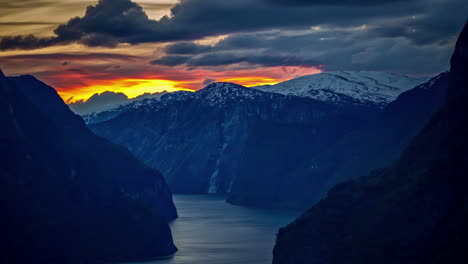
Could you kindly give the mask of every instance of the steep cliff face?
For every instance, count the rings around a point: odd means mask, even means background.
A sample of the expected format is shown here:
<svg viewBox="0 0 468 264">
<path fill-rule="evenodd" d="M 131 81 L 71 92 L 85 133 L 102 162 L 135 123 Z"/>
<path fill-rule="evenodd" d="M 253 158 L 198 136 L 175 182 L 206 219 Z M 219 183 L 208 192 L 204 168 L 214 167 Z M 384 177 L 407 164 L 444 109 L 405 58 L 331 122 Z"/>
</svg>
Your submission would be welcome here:
<svg viewBox="0 0 468 264">
<path fill-rule="evenodd" d="M 451 62 L 449 77 L 448 99 L 443 109 L 436 113 L 426 127 L 415 137 L 394 166 L 373 172 L 369 176 L 337 185 L 329 192 L 328 197 L 314 206 L 301 217 L 286 227 L 279 230 L 274 253 L 274 263 L 464 263 L 468 262 L 468 253 L 465 248 L 468 243 L 468 211 L 467 207 L 468 201 L 468 141 L 466 137 L 468 130 L 467 120 L 468 82 L 468 25 L 465 25 L 457 43 Z"/>
<path fill-rule="evenodd" d="M 333 105 L 311 99 L 264 92 L 229 83 L 216 83 L 194 93 L 174 93 L 163 96 L 159 101 L 134 108 L 108 121 L 89 126 L 98 134 L 116 143 L 124 145 L 141 160 L 150 166 L 162 171 L 173 191 L 185 193 L 225 193 L 230 191 L 239 173 L 239 167 L 247 149 L 255 148 L 258 144 L 268 144 L 274 149 L 284 145 L 293 135 L 283 134 L 285 127 L 293 127 L 299 131 L 295 134 L 301 138 L 296 143 L 299 158 L 310 152 L 317 152 L 366 120 L 376 112 L 375 108 L 363 106 Z M 281 163 L 270 163 L 262 173 L 283 169 Z M 261 168 L 255 161 L 261 161 L 263 157 L 253 157 L 253 163 L 243 164 L 253 170 Z M 265 137 L 263 142 L 249 140 L 252 133 L 257 133 L 259 138 Z M 273 134 L 279 137 L 279 141 L 266 141 Z M 302 138 L 302 144 L 297 145 Z M 281 152 L 275 150 L 272 154 Z"/>
<path fill-rule="evenodd" d="M 1 242 L 0 257 L 7 263 L 70 263 L 122 261 L 151 258 L 167 255 L 176 251 L 167 222 L 177 217 L 171 194 L 161 174 L 142 165 L 126 150 L 95 135 L 87 129 L 80 117 L 73 114 L 58 96 L 53 89 L 29 76 L 8 79 L 0 72 L 0 121 L 2 125 L 0 132 L 0 146 L 1 150 L 0 177 Z"/>
</svg>

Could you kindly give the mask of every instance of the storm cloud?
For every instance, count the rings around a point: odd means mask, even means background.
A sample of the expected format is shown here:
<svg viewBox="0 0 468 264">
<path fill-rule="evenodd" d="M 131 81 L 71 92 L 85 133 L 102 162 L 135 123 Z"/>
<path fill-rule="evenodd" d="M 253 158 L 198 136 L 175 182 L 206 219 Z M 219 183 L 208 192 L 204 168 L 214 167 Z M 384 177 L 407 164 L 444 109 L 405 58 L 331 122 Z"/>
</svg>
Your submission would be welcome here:
<svg viewBox="0 0 468 264">
<path fill-rule="evenodd" d="M 278 55 L 253 52 L 214 52 L 199 55 L 197 56 L 190 56 L 170 55 L 151 61 L 151 64 L 156 65 L 175 66 L 184 64 L 191 67 L 195 67 L 206 66 L 211 67 L 235 64 L 241 63 L 250 64 L 254 67 L 259 66 L 267 67 L 278 66 L 314 66 L 318 65 L 317 61 L 304 59 L 293 55 Z"/>
<path fill-rule="evenodd" d="M 378 27 L 378 32 L 392 34 L 398 34 L 411 39 L 412 35 L 407 32 L 424 34 L 433 19 L 437 19 L 439 13 L 444 11 L 447 15 L 443 18 L 451 21 L 434 30 L 443 31 L 450 24 L 461 24 L 466 17 L 459 5 L 466 5 L 460 0 L 451 0 L 445 1 L 437 0 L 393 1 L 298 1 L 241 0 L 231 1 L 205 0 L 184 0 L 172 7 L 170 16 L 165 16 L 159 20 L 153 20 L 148 17 L 141 6 L 129 0 L 100 0 L 97 5 L 89 5 L 84 16 L 72 18 L 65 24 L 60 25 L 54 30 L 55 36 L 48 38 L 42 38 L 31 36 L 7 36 L 2 38 L 0 45 L 0 50 L 17 49 L 30 49 L 74 42 L 90 46 L 100 46 L 113 47 L 121 43 L 137 44 L 148 42 L 165 42 L 187 40 L 194 40 L 209 36 L 284 28 L 304 28 L 320 25 L 347 26 L 356 26 L 364 24 L 374 25 L 381 21 L 397 20 L 399 27 L 393 23 L 384 28 Z M 411 26 L 411 20 L 415 15 L 418 19 L 416 31 L 407 28 Z M 455 29 L 449 29 L 451 34 Z M 421 40 L 414 37 L 415 41 Z"/>
<path fill-rule="evenodd" d="M 142 6 L 129 0 L 100 0 L 97 4 L 88 6 L 84 16 L 73 18 L 55 28 L 53 37 L 21 36 L 5 36 L 0 41 L 0 50 L 32 49 L 76 43 L 92 47 L 99 46 L 113 48 L 121 44 L 168 43 L 164 48 L 158 49 L 155 56 L 146 60 L 152 65 L 171 67 L 204 68 L 214 70 L 221 66 L 246 69 L 250 68 L 282 66 L 312 66 L 327 70 L 384 70 L 410 74 L 430 74 L 445 70 L 448 65 L 448 57 L 451 51 L 457 34 L 467 18 L 468 3 L 462 0 L 380 0 L 376 1 L 364 0 L 351 1 L 347 0 L 242 0 L 230 1 L 208 0 L 182 0 L 171 8 L 170 15 L 157 20 L 149 18 Z M 198 40 L 217 36 L 226 36 L 213 45 L 201 44 Z"/>
<path fill-rule="evenodd" d="M 294 5 L 301 5 L 305 6 L 310 5 L 332 5 L 355 6 L 372 5 L 376 5 L 389 4 L 397 2 L 408 1 L 406 0 L 265 0 L 266 2 L 275 4 L 279 4 L 287 6 Z"/>
<path fill-rule="evenodd" d="M 373 37 L 374 28 L 366 27 L 336 29 L 324 28 L 290 32 L 284 31 L 257 33 L 243 33 L 233 34 L 207 49 L 204 45 L 198 45 L 194 43 L 183 43 L 184 46 L 190 46 L 192 53 L 183 55 L 177 54 L 170 44 L 165 50 L 168 54 L 151 62 L 153 64 L 170 66 L 183 65 L 190 67 L 202 67 L 213 68 L 236 64 L 241 64 L 252 69 L 260 67 L 301 65 L 302 66 L 316 66 L 324 70 L 375 70 L 396 72 L 406 74 L 432 74 L 444 71 L 448 68 L 449 58 L 452 51 L 455 38 L 421 45 L 401 36 L 394 37 L 388 36 Z M 179 47 L 182 43 L 172 44 Z"/>
</svg>

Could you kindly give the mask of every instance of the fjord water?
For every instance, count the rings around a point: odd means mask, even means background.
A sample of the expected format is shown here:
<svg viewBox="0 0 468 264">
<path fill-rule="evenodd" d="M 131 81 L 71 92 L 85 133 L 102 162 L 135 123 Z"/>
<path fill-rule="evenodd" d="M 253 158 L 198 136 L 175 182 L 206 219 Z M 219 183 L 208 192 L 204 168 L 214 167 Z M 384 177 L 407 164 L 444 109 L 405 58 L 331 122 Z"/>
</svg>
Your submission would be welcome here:
<svg viewBox="0 0 468 264">
<path fill-rule="evenodd" d="M 174 201 L 178 210 L 179 218 L 171 223 L 171 227 L 175 243 L 179 250 L 173 257 L 156 261 L 144 262 L 148 264 L 203 264 L 269 264 L 272 260 L 272 250 L 275 242 L 277 230 L 299 216 L 300 212 L 288 211 L 266 210 L 236 206 L 226 203 L 224 197 L 209 195 L 174 195 Z"/>
</svg>

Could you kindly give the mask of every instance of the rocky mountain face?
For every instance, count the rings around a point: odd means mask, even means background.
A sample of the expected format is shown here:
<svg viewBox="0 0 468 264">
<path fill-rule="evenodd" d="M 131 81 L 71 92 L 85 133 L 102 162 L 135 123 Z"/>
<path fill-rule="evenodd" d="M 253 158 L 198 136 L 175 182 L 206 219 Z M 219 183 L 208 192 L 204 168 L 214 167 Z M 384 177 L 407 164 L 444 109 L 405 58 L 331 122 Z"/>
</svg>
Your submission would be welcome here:
<svg viewBox="0 0 468 264">
<path fill-rule="evenodd" d="M 448 81 L 448 73 L 443 73 L 427 82 L 401 94 L 395 101 L 391 103 L 373 120 L 367 124 L 349 133 L 340 140 L 328 146 L 322 151 L 304 158 L 293 156 L 299 153 L 301 148 L 313 146 L 313 142 L 302 140 L 307 138 L 307 134 L 298 135 L 298 128 L 292 127 L 283 127 L 280 133 L 274 133 L 279 129 L 260 128 L 258 133 L 251 133 L 248 138 L 251 143 L 244 153 L 237 179 L 228 198 L 229 202 L 237 204 L 245 204 L 264 207 L 278 207 L 306 209 L 326 195 L 328 190 L 334 185 L 340 182 L 369 174 L 372 170 L 394 163 L 407 146 L 445 101 Z M 284 170 L 273 169 L 269 170 L 269 164 L 281 163 L 285 166 Z M 281 142 L 285 144 L 275 144 L 275 150 L 271 146 L 271 142 Z"/>
<path fill-rule="evenodd" d="M 342 104 L 338 105 L 321 102 L 313 99 L 264 92 L 229 83 L 214 83 L 195 93 L 179 92 L 164 95 L 161 99 L 127 111 L 107 121 L 89 126 L 94 132 L 118 144 L 124 145 L 137 157 L 148 165 L 161 170 L 173 191 L 184 193 L 225 193 L 230 191 L 239 173 L 239 167 L 248 150 L 261 144 L 269 146 L 272 153 L 279 153 L 290 144 L 294 144 L 295 149 L 288 150 L 289 157 L 297 161 L 320 151 L 372 117 L 379 111 L 376 107 L 351 104 Z M 291 164 L 278 162 L 269 164 L 262 173 L 273 171 L 285 171 Z M 256 172 L 260 167 L 254 161 L 249 167 Z M 260 141 L 251 141 L 252 132 L 256 134 Z M 260 162 L 265 158 L 257 155 L 254 160 Z M 286 134 L 292 129 L 296 134 Z M 273 134 L 276 141 L 270 141 Z"/>
<path fill-rule="evenodd" d="M 128 151 L 93 134 L 85 125 L 81 118 L 73 114 L 52 88 L 30 76 L 7 78 L 0 71 L 0 118 L 2 125 L 0 132 L 0 208 L 2 215 L 0 222 L 0 258 L 6 263 L 89 263 L 139 260 L 168 255 L 176 251 L 167 222 L 177 217 L 171 193 L 161 174 L 137 161 Z"/>
<path fill-rule="evenodd" d="M 337 185 L 329 192 L 328 197 L 315 205 L 301 217 L 286 227 L 280 229 L 274 251 L 274 263 L 403 263 L 467 263 L 468 228 L 466 224 L 468 220 L 468 140 L 466 136 L 468 132 L 468 23 L 459 37 L 451 62 L 451 69 L 449 75 L 448 99 L 442 109 L 435 114 L 430 121 L 411 142 L 395 165 L 385 169 L 377 170 L 365 177 Z"/>
<path fill-rule="evenodd" d="M 343 103 L 349 104 L 349 103 L 369 105 L 374 105 L 382 108 L 396 99 L 398 95 L 423 83 L 427 82 L 430 78 L 418 78 L 384 72 L 360 71 L 338 71 L 336 72 L 326 72 L 318 74 L 303 76 L 274 85 L 259 86 L 254 88 L 264 91 L 296 96 L 307 97 L 326 102 Z"/>
</svg>

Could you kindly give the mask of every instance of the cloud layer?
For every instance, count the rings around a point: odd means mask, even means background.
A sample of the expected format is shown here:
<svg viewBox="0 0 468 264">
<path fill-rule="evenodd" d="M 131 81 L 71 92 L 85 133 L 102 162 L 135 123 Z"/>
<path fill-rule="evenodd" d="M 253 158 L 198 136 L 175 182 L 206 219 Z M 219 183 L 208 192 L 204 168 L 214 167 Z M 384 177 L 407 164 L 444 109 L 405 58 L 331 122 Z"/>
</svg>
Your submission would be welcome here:
<svg viewBox="0 0 468 264">
<path fill-rule="evenodd" d="M 168 92 L 152 93 L 153 94 L 147 93 L 143 94 L 133 99 L 129 99 L 128 96 L 123 93 L 106 91 L 102 93 L 97 93 L 93 95 L 86 100 L 79 100 L 69 104 L 70 109 L 77 114 L 81 115 L 85 114 L 89 114 L 94 112 L 98 112 L 110 109 L 136 101 L 148 98 L 158 98 Z M 73 100 L 73 98 L 69 98 L 69 102 Z"/>
<path fill-rule="evenodd" d="M 207 0 L 183 0 L 172 8 L 170 16 L 165 16 L 159 20 L 153 20 L 148 17 L 141 6 L 129 0 L 100 0 L 97 5 L 89 5 L 83 17 L 76 17 L 54 29 L 55 37 L 39 38 L 31 35 L 25 36 L 4 36 L 0 43 L 0 50 L 17 49 L 31 49 L 74 42 L 78 42 L 88 46 L 100 46 L 113 47 L 121 43 L 135 44 L 149 42 L 165 42 L 185 40 L 194 40 L 209 36 L 242 32 L 252 32 L 272 29 L 305 28 L 318 25 L 339 26 L 356 26 L 370 24 L 369 36 L 378 37 L 396 37 L 400 36 L 421 44 L 430 43 L 448 35 L 455 34 L 466 17 L 466 4 L 461 0 L 415 0 L 411 1 L 393 0 L 372 1 L 368 0 L 352 1 L 339 0 L 329 1 L 318 0 L 314 1 L 297 0 L 293 1 L 277 0 L 243 0 L 229 1 Z"/>
<path fill-rule="evenodd" d="M 80 12 L 74 11 L 74 17 L 55 27 L 53 34 L 25 35 L 15 35 L 9 30 L 6 36 L 0 36 L 0 65 L 17 73 L 32 72 L 60 89 L 81 89 L 121 78 L 133 79 L 146 78 L 174 81 L 180 83 L 180 87 L 197 89 L 215 80 L 247 80 L 246 84 L 256 81 L 281 80 L 323 70 L 375 70 L 417 75 L 431 75 L 448 69 L 449 57 L 453 49 L 455 38 L 467 18 L 468 3 L 464 0 L 355 0 L 239 0 L 231 1 L 209 0 L 182 0 L 168 9 L 172 0 L 143 1 L 119 0 L 100 0 L 83 10 L 83 1 L 67 0 L 76 5 L 80 2 Z M 26 0 L 22 2 L 0 3 L 0 8 L 11 10 L 33 6 L 42 10 L 57 4 L 57 0 Z M 34 21 L 0 20 L 0 26 L 38 25 L 39 17 L 35 17 Z M 148 16 L 146 11 L 163 10 L 168 15 L 157 19 Z M 54 25 L 47 18 L 42 26 L 49 27 Z"/>
</svg>

